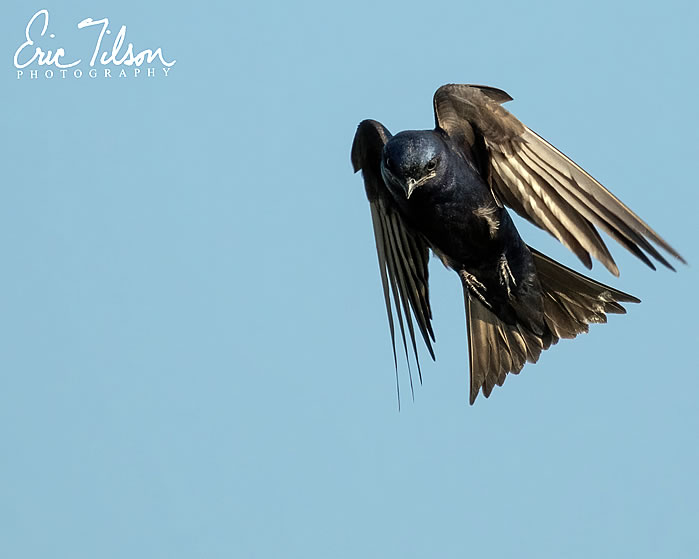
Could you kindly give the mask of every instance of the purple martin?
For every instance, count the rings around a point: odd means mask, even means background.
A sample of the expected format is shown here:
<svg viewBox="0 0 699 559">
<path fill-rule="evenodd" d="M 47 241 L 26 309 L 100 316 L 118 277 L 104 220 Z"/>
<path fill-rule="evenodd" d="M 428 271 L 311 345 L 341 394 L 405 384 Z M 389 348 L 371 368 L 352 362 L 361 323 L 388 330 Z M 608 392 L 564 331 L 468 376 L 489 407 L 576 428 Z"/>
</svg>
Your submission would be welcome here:
<svg viewBox="0 0 699 559">
<path fill-rule="evenodd" d="M 396 321 L 409 367 L 408 337 L 422 381 L 413 318 L 432 360 L 434 336 L 428 286 L 428 258 L 431 251 L 459 275 L 463 286 L 467 321 L 470 373 L 470 404 L 481 390 L 487 399 L 496 384 L 502 386 L 508 373 L 518 374 L 526 362 L 536 363 L 541 353 L 562 338 L 571 338 L 588 331 L 589 323 L 606 323 L 606 313 L 625 314 L 622 302 L 637 303 L 641 300 L 577 273 L 532 248 L 522 240 L 505 206 L 556 237 L 590 269 L 593 256 L 617 277 L 620 273 L 597 228 L 599 228 L 652 268 L 654 260 L 674 270 L 659 249 L 684 263 L 683 258 L 639 217 L 583 169 L 501 107 L 512 98 L 502 90 L 487 86 L 450 84 L 440 87 L 434 96 L 435 130 L 405 131 L 393 136 L 379 121 L 365 120 L 359 124 L 352 146 L 351 159 L 355 172 L 361 170 L 370 207 L 397 374 Z"/>
</svg>

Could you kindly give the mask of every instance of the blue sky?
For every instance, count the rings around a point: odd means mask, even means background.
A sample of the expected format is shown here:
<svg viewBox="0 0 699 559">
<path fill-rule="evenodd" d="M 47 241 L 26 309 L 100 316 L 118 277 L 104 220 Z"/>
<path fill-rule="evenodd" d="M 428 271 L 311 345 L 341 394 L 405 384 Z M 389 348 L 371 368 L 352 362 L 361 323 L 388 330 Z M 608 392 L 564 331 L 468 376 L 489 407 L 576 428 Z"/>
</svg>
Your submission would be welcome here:
<svg viewBox="0 0 699 559">
<path fill-rule="evenodd" d="M 696 557 L 699 552 L 697 397 L 699 386 L 697 277 L 696 166 L 698 144 L 696 3 L 675 1 L 642 8 L 633 2 L 541 3 L 292 3 L 50 2 L 5 2 L 0 20 L 3 87 L 0 228 L 0 527 L 0 557 L 222 557 Z M 458 277 L 433 260 L 431 275 L 437 361 L 424 366 L 424 384 L 397 411 L 393 365 L 369 215 L 360 177 L 352 174 L 348 155 L 356 124 L 365 117 L 380 120 L 393 132 L 433 127 L 431 96 L 439 85 L 450 82 L 483 83 L 503 88 L 515 98 L 508 108 L 603 182 L 681 252 L 691 266 L 654 272 L 609 243 L 622 273 L 617 280 L 597 264 L 590 275 L 644 300 L 573 342 L 565 340 L 490 396 L 469 407 L 465 320 Z M 47 8 L 54 42 L 86 66 L 98 29 L 77 29 L 80 20 L 108 17 L 114 34 L 126 24 L 128 41 L 139 49 L 159 47 L 174 64 L 167 77 L 18 79 L 13 60 L 29 17 Z M 584 269 L 554 239 L 521 223 L 527 242 L 578 270 Z"/>
</svg>

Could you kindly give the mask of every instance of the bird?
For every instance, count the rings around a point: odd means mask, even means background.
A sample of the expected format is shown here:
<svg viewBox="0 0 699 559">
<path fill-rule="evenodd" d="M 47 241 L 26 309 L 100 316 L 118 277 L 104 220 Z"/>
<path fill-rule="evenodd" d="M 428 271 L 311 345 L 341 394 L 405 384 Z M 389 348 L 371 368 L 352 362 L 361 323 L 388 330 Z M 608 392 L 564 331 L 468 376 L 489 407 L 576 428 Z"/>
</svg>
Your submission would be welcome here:
<svg viewBox="0 0 699 559">
<path fill-rule="evenodd" d="M 354 173 L 361 171 L 370 208 L 385 306 L 388 317 L 400 407 L 396 337 L 400 332 L 414 398 L 408 341 L 422 382 L 416 327 L 433 361 L 435 337 L 429 296 L 428 263 L 431 252 L 459 276 L 463 289 L 467 328 L 470 381 L 469 403 L 473 405 L 479 393 L 488 398 L 496 385 L 502 386 L 508 373 L 518 374 L 527 362 L 536 363 L 542 353 L 560 340 L 588 332 L 589 324 L 607 322 L 607 314 L 625 314 L 623 303 L 641 303 L 638 298 L 598 282 L 563 265 L 526 244 L 520 236 L 507 208 L 554 236 L 590 270 L 593 257 L 617 277 L 620 272 L 600 234 L 600 229 L 654 270 L 654 261 L 675 270 L 662 251 L 686 265 L 685 259 L 637 215 L 582 168 L 516 118 L 502 106 L 513 98 L 501 89 L 485 85 L 449 84 L 439 87 L 433 96 L 434 130 L 409 130 L 393 135 L 377 120 L 364 120 L 358 125 L 350 152 Z"/>
</svg>

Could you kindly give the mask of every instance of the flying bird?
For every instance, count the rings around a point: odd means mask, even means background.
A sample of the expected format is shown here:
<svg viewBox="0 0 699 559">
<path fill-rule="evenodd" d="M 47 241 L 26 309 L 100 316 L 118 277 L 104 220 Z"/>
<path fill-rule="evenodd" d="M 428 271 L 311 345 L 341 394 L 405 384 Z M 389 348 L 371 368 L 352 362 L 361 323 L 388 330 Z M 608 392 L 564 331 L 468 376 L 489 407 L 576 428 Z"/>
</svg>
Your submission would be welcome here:
<svg viewBox="0 0 699 559">
<path fill-rule="evenodd" d="M 438 88 L 434 96 L 435 130 L 403 131 L 394 136 L 379 122 L 365 119 L 357 126 L 350 157 L 355 171 L 361 170 L 369 202 L 397 376 L 396 321 L 408 363 L 408 338 L 422 381 L 415 324 L 432 359 L 434 336 L 428 286 L 428 262 L 430 250 L 459 275 L 464 290 L 470 366 L 470 404 L 474 402 L 480 390 L 487 399 L 496 384 L 502 386 L 508 373 L 518 374 L 526 362 L 536 363 L 541 353 L 562 338 L 572 338 L 588 330 L 589 323 L 606 323 L 606 313 L 625 314 L 623 303 L 640 303 L 639 299 L 577 273 L 524 243 L 505 206 L 556 237 L 590 269 L 593 256 L 617 277 L 620 272 L 598 231 L 598 227 L 653 269 L 653 260 L 675 270 L 660 250 L 685 263 L 684 259 L 636 214 L 585 171 L 501 106 L 512 98 L 502 90 L 488 86 L 448 84 Z"/>
</svg>

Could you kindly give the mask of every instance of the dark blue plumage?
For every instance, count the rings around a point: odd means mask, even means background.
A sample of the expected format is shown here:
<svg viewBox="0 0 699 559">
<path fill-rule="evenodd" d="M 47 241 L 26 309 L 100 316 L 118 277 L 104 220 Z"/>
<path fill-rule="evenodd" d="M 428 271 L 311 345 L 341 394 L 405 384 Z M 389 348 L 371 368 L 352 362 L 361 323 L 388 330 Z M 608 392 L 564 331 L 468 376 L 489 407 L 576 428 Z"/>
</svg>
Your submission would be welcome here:
<svg viewBox="0 0 699 559">
<path fill-rule="evenodd" d="M 542 313 L 541 290 L 530 251 L 522 240 L 506 210 L 499 205 L 473 163 L 443 131 L 404 131 L 391 138 L 384 146 L 381 167 L 382 176 L 396 204 L 401 210 L 406 222 L 421 232 L 446 265 L 458 272 L 467 289 L 489 308 L 494 309 L 497 315 L 513 323 L 518 319 L 538 335 L 545 332 Z"/>
</svg>

